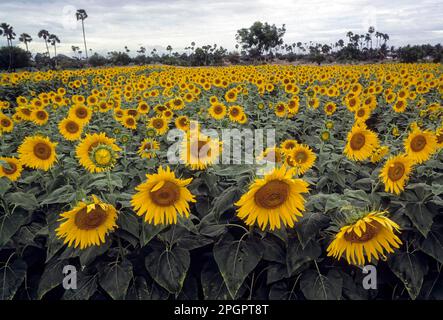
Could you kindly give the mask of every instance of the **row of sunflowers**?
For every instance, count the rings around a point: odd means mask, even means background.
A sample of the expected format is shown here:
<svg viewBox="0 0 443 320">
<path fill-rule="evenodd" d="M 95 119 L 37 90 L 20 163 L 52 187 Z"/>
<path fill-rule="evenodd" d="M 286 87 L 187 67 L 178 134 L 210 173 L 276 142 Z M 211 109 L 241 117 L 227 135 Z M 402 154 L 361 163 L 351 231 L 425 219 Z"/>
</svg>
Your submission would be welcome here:
<svg viewBox="0 0 443 320">
<path fill-rule="evenodd" d="M 97 299 L 102 298 L 125 299 L 228 299 L 249 298 L 272 299 L 302 299 L 441 298 L 443 288 L 440 273 L 443 263 L 442 174 L 443 120 L 443 72 L 440 64 L 382 64 L 353 66 L 280 66 L 276 65 L 194 68 L 147 66 L 0 74 L 0 271 L 5 274 L 0 286 L 2 299 Z M 275 143 L 254 154 L 254 163 L 220 162 L 221 154 L 231 147 L 221 138 L 209 134 L 204 129 L 227 130 L 265 129 L 275 131 Z M 78 290 L 63 290 L 63 269 L 65 265 L 75 265 L 80 271 Z M 365 290 L 362 285 L 363 267 L 368 264 L 376 264 L 379 282 L 377 289 Z M 179 132 L 178 162 L 171 162 L 168 151 L 173 144 L 171 132 Z M 259 171 L 263 162 L 271 166 Z"/>
</svg>

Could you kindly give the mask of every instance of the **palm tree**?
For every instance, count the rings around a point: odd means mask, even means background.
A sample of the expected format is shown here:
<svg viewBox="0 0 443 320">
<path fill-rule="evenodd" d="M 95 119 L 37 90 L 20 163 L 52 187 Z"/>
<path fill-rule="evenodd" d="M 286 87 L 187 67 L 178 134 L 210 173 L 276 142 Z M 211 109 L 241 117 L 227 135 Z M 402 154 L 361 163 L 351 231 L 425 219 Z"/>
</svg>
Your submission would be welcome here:
<svg viewBox="0 0 443 320">
<path fill-rule="evenodd" d="M 82 21 L 83 39 L 84 44 L 85 42 L 85 48 L 86 60 L 88 60 L 88 49 L 86 46 L 85 26 L 85 20 L 88 16 L 88 15 L 84 9 L 78 9 L 75 15 L 77 17 L 77 21 L 80 20 Z"/>
<path fill-rule="evenodd" d="M 14 33 L 13 28 L 13 27 L 6 23 L 1 23 L 0 26 L 0 35 L 3 35 L 7 40 L 7 45 L 9 49 L 9 65 L 8 70 L 9 72 L 12 68 L 13 70 L 12 46 L 12 40 L 15 39 L 16 34 Z"/>
<path fill-rule="evenodd" d="M 54 48 L 54 59 L 55 65 L 57 68 L 57 54 L 56 47 L 57 43 L 60 43 L 60 39 L 54 34 L 50 34 L 50 37 L 49 35 L 48 40 L 50 43 Z"/>
<path fill-rule="evenodd" d="M 169 57 L 170 56 L 173 49 L 171 45 L 168 45 L 166 49 L 169 53 Z"/>
<path fill-rule="evenodd" d="M 32 38 L 29 34 L 25 33 L 22 33 L 19 38 L 19 41 L 24 43 L 26 47 L 26 50 L 29 54 L 28 46 L 28 42 L 29 44 L 32 40 Z"/>
<path fill-rule="evenodd" d="M 39 38 L 43 38 L 45 42 L 46 47 L 48 56 L 50 59 L 50 54 L 48 44 L 48 39 L 50 35 L 48 31 L 44 29 L 43 29 L 39 31 L 38 36 Z"/>
<path fill-rule="evenodd" d="M 77 46 L 73 46 L 75 45 L 71 46 L 72 52 L 73 50 L 75 57 L 76 55 L 78 50 L 79 52 L 80 48 Z"/>
</svg>

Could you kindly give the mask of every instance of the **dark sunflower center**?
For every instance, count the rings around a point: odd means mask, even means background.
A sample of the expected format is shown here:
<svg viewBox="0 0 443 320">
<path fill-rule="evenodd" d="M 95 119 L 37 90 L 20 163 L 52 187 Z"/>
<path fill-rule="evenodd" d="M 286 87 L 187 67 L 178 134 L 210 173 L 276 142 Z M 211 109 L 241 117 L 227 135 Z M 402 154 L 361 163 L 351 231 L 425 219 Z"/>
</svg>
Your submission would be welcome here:
<svg viewBox="0 0 443 320">
<path fill-rule="evenodd" d="M 175 102 L 173 102 L 175 106 L 180 106 L 181 105 L 181 101 L 177 99 L 175 100 L 173 101 Z"/>
<path fill-rule="evenodd" d="M 78 118 L 82 119 L 86 118 L 88 114 L 86 108 L 80 107 L 82 108 L 77 108 L 75 113 Z"/>
<path fill-rule="evenodd" d="M 349 102 L 349 103 L 351 107 L 355 106 L 356 102 L 356 100 L 355 99 L 351 99 Z"/>
<path fill-rule="evenodd" d="M 220 105 L 216 105 L 214 108 L 214 113 L 218 115 L 223 113 L 223 109 Z"/>
<path fill-rule="evenodd" d="M 300 163 L 304 163 L 308 159 L 308 155 L 303 151 L 299 151 L 298 153 L 297 151 L 294 157 L 296 162 L 300 164 Z"/>
<path fill-rule="evenodd" d="M 1 125 L 4 127 L 9 127 L 11 125 L 11 121 L 9 119 L 5 118 L 4 117 L 1 121 Z"/>
<path fill-rule="evenodd" d="M 273 209 L 277 208 L 283 204 L 287 199 L 289 195 L 289 188 L 288 184 L 282 181 L 278 180 L 274 180 L 269 182 L 262 187 L 255 193 L 254 198 L 257 205 L 263 208 L 268 209 Z"/>
<path fill-rule="evenodd" d="M 358 118 L 359 117 L 363 117 L 365 114 L 365 110 L 363 109 L 359 109 L 357 113 Z"/>
<path fill-rule="evenodd" d="M 41 120 L 45 120 L 47 117 L 47 116 L 46 112 L 42 111 L 37 111 L 36 114 L 37 119 Z"/>
<path fill-rule="evenodd" d="M 163 120 L 161 119 L 154 119 L 153 123 L 153 127 L 157 129 L 161 129 L 163 126 Z"/>
<path fill-rule="evenodd" d="M 202 157 L 202 148 L 204 152 L 206 149 L 206 156 L 209 157 L 211 156 L 211 149 L 208 143 L 209 142 L 199 140 L 198 142 L 193 142 L 191 146 L 191 151 L 192 155 L 196 158 Z"/>
<path fill-rule="evenodd" d="M 75 217 L 75 224 L 79 229 L 84 230 L 90 230 L 95 229 L 102 225 L 105 222 L 108 215 L 106 211 L 101 208 L 100 206 L 96 205 L 95 208 L 88 213 L 86 207 L 85 207 L 78 211 Z"/>
<path fill-rule="evenodd" d="M 31 110 L 27 108 L 23 108 L 25 109 L 22 109 L 22 113 L 27 116 L 30 116 L 31 114 Z"/>
<path fill-rule="evenodd" d="M 133 109 L 129 109 L 131 110 L 128 110 L 128 115 L 130 115 L 134 117 L 137 116 L 137 111 Z"/>
<path fill-rule="evenodd" d="M 353 150 L 360 150 L 365 144 L 366 139 L 364 135 L 361 133 L 357 133 L 353 135 L 350 142 L 350 145 Z"/>
<path fill-rule="evenodd" d="M 399 180 L 403 177 L 406 170 L 406 169 L 403 163 L 399 162 L 395 162 L 389 169 L 388 172 L 388 176 L 390 180 L 394 182 Z"/>
<path fill-rule="evenodd" d="M 66 131 L 67 131 L 72 134 L 76 133 L 78 132 L 80 128 L 78 124 L 76 122 L 72 121 L 71 121 L 66 124 Z"/>
<path fill-rule="evenodd" d="M 46 143 L 40 142 L 35 145 L 33 150 L 36 157 L 42 160 L 47 160 L 51 157 L 52 151 L 50 147 Z"/>
<path fill-rule="evenodd" d="M 130 118 L 126 119 L 126 124 L 130 126 L 132 126 L 136 123 L 135 122 L 133 118 Z"/>
<path fill-rule="evenodd" d="M 437 142 L 438 144 L 443 143 L 443 133 L 439 133 L 438 135 L 437 133 Z"/>
<path fill-rule="evenodd" d="M 412 139 L 410 145 L 411 149 L 415 152 L 419 152 L 423 150 L 425 148 L 426 144 L 426 138 L 422 135 L 418 135 Z"/>
<path fill-rule="evenodd" d="M 374 238 L 378 233 L 381 228 L 381 225 L 377 222 L 374 221 L 370 223 L 372 224 L 366 224 L 366 229 L 364 233 L 362 230 L 362 234 L 359 236 L 353 231 L 347 233 L 347 231 L 344 235 L 345 240 L 354 243 L 364 243 Z"/>
<path fill-rule="evenodd" d="M 179 123 L 181 126 L 186 126 L 188 123 L 187 119 L 185 118 L 180 118 Z"/>
<path fill-rule="evenodd" d="M 17 170 L 18 169 L 16 164 L 12 162 L 8 162 L 8 164 L 10 168 L 6 168 L 5 166 L 2 166 L 2 169 L 5 174 L 8 175 L 14 174 Z"/>
<path fill-rule="evenodd" d="M 240 112 L 238 108 L 232 108 L 231 111 L 231 115 L 235 117 L 239 115 Z"/>
<path fill-rule="evenodd" d="M 178 186 L 172 182 L 168 181 L 165 181 L 165 182 L 161 188 L 153 192 L 150 192 L 150 195 L 151 199 L 156 205 L 164 207 L 172 206 L 176 201 L 180 199 L 180 190 Z"/>
</svg>

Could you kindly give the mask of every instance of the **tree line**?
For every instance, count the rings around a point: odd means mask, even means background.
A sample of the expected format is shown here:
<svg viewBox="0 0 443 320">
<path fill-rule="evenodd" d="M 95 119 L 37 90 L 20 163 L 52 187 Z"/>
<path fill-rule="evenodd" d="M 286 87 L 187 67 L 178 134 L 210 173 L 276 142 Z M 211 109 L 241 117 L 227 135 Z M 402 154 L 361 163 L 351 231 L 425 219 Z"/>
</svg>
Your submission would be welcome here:
<svg viewBox="0 0 443 320">
<path fill-rule="evenodd" d="M 75 14 L 76 21 L 81 21 L 84 50 L 78 46 L 71 46 L 72 57 L 57 54 L 57 46 L 61 41 L 59 37 L 44 29 L 40 30 L 36 36 L 45 42 L 46 51 L 32 56 L 28 47 L 34 39 L 27 33 L 20 34 L 18 40 L 25 45 L 25 51 L 12 43 L 16 36 L 13 27 L 6 23 L 0 23 L 0 33 L 6 40 L 6 46 L 0 47 L 0 69 L 11 71 L 21 68 L 32 66 L 39 69 L 46 68 L 79 68 L 87 66 L 122 65 L 136 64 L 140 65 L 154 63 L 185 66 L 203 66 L 233 64 L 254 64 L 281 61 L 305 63 L 326 63 L 339 62 L 343 63 L 360 61 L 367 62 L 375 62 L 390 59 L 405 62 L 430 61 L 443 62 L 443 49 L 441 44 L 433 45 L 409 45 L 396 48 L 388 45 L 389 35 L 370 27 L 366 33 L 360 34 L 348 31 L 345 38 L 331 43 L 321 43 L 312 41 L 304 42 L 285 43 L 283 39 L 286 29 L 284 23 L 281 27 L 258 21 L 248 28 L 240 28 L 235 35 L 236 44 L 235 50 L 229 51 L 218 44 L 198 46 L 193 42 L 181 52 L 174 50 L 170 44 L 166 48 L 166 52 L 160 53 L 155 48 L 148 52 L 142 45 L 131 54 L 131 49 L 126 45 L 122 51 L 111 51 L 104 55 L 93 53 L 90 47 L 88 51 L 85 30 L 85 21 L 88 16 L 84 9 L 79 9 Z M 50 47 L 54 50 L 52 57 Z"/>
</svg>

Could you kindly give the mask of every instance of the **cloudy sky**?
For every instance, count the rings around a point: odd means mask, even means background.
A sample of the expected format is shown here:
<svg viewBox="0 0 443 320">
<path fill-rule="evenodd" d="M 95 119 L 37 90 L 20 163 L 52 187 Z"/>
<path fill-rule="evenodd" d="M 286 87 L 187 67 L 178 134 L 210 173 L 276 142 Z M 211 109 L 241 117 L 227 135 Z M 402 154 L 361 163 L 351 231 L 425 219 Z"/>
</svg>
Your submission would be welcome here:
<svg viewBox="0 0 443 320">
<path fill-rule="evenodd" d="M 234 49 L 236 29 L 249 26 L 255 21 L 265 21 L 279 25 L 285 23 L 287 30 L 284 39 L 287 43 L 313 41 L 330 43 L 344 38 L 347 31 L 362 33 L 372 24 L 379 31 L 390 34 L 390 45 L 396 45 L 430 43 L 434 44 L 443 42 L 443 0 L 312 0 L 308 1 L 294 0 L 225 0 L 218 1 L 204 0 L 73 0 L 0 0 L 0 22 L 7 22 L 13 26 L 17 34 L 24 32 L 28 33 L 35 39 L 30 45 L 31 52 L 44 52 L 44 43 L 36 37 L 39 30 L 44 29 L 59 36 L 62 42 L 58 47 L 59 52 L 71 54 L 71 45 L 82 46 L 81 24 L 75 20 L 75 11 L 80 8 L 85 9 L 89 16 L 85 22 L 88 45 L 94 51 L 105 53 L 112 50 L 122 50 L 126 44 L 130 49 L 132 54 L 142 45 L 150 50 L 155 46 L 160 52 L 169 44 L 176 50 L 181 51 L 194 40 L 198 46 L 216 43 L 230 49 Z M 2 45 L 6 40 L 0 39 Z"/>
</svg>

